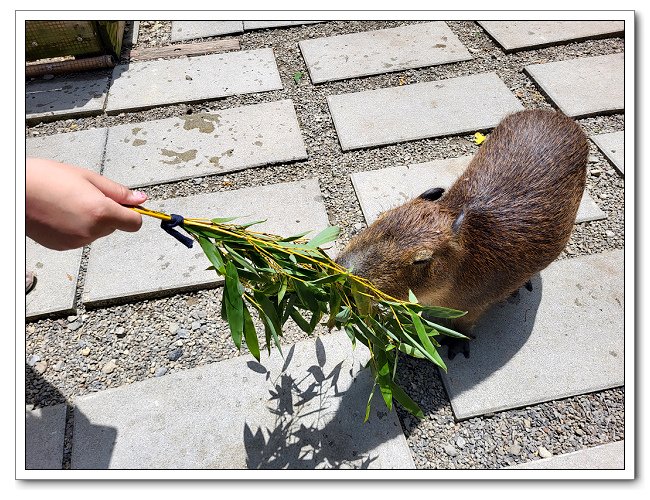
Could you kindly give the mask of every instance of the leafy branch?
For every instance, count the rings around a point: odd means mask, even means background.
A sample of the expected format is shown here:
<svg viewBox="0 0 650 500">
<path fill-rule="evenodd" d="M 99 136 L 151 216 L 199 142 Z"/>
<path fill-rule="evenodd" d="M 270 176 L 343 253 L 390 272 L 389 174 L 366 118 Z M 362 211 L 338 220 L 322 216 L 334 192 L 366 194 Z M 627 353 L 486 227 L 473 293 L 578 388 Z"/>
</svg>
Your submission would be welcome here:
<svg viewBox="0 0 650 500">
<path fill-rule="evenodd" d="M 384 293 L 362 277 L 356 276 L 330 259 L 321 247 L 335 240 L 339 232 L 338 227 L 329 227 L 310 239 L 304 239 L 305 233 L 287 237 L 252 231 L 247 228 L 262 221 L 238 225 L 231 223 L 235 218 L 209 219 L 184 219 L 183 228 L 197 240 L 216 272 L 225 279 L 221 310 L 221 317 L 228 322 L 232 339 L 239 350 L 243 341 L 253 356 L 260 361 L 260 344 L 250 311 L 256 311 L 264 326 L 265 340 L 269 355 L 272 343 L 282 352 L 280 342 L 284 325 L 290 317 L 304 332 L 311 334 L 326 314 L 328 329 L 344 329 L 354 346 L 358 340 L 370 350 L 370 365 L 375 381 L 366 409 L 365 422 L 369 416 L 371 400 L 377 385 L 388 409 L 392 409 L 393 398 L 416 417 L 424 417 L 421 409 L 394 381 L 400 353 L 429 360 L 446 371 L 446 365 L 436 350 L 440 345 L 435 338 L 441 334 L 461 338 L 466 337 L 432 320 L 454 318 L 464 315 L 463 311 L 419 304 L 414 294 L 409 290 L 409 301 L 400 300 Z M 168 221 L 171 216 L 140 207 L 130 207 L 140 213 Z"/>
</svg>

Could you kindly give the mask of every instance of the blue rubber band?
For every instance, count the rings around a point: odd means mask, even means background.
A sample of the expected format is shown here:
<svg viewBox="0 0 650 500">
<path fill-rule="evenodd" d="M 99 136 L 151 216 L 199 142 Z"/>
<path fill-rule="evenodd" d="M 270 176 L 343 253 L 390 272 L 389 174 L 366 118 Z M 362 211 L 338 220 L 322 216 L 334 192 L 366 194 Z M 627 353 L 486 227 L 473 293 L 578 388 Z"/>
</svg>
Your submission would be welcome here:
<svg viewBox="0 0 650 500">
<path fill-rule="evenodd" d="M 170 214 L 171 220 L 167 221 L 161 221 L 161 228 L 180 242 L 189 248 L 192 248 L 194 240 L 191 238 L 182 234 L 174 228 L 178 226 L 182 226 L 184 222 L 184 218 L 182 216 L 175 214 Z"/>
</svg>

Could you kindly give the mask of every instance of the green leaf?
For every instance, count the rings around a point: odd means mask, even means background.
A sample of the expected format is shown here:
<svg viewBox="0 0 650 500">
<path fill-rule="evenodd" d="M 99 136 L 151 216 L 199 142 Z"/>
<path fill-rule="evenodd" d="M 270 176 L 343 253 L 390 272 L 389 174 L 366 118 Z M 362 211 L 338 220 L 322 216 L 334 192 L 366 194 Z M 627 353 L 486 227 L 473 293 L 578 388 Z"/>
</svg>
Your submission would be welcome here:
<svg viewBox="0 0 650 500">
<path fill-rule="evenodd" d="M 469 340 L 470 338 L 460 333 L 438 324 L 432 322 L 423 317 L 422 316 L 422 321 L 427 325 L 432 327 L 446 335 L 451 337 L 465 339 Z"/>
<path fill-rule="evenodd" d="M 370 415 L 371 405 L 371 401 L 374 395 L 375 389 L 377 385 L 376 381 L 370 392 L 369 397 L 367 401 L 366 410 L 364 420 L 365 424 L 368 420 Z"/>
<path fill-rule="evenodd" d="M 288 284 L 287 280 L 285 277 L 281 277 L 281 286 L 277 296 L 278 298 L 278 302 L 279 304 L 282 300 L 286 292 Z"/>
<path fill-rule="evenodd" d="M 266 219 L 262 220 L 254 221 L 239 225 L 237 226 L 241 229 L 245 229 L 251 226 L 266 222 L 268 220 Z"/>
<path fill-rule="evenodd" d="M 226 217 L 224 218 L 216 218 L 210 219 L 212 223 L 216 224 L 220 224 L 229 222 L 241 217 Z"/>
<path fill-rule="evenodd" d="M 306 231 L 295 235 L 279 239 L 278 242 L 291 242 L 302 238 L 306 235 L 312 231 Z"/>
<path fill-rule="evenodd" d="M 297 295 L 301 303 L 309 310 L 314 313 L 320 310 L 320 306 L 317 299 L 314 296 L 308 286 L 304 283 L 294 279 L 293 285 Z"/>
<path fill-rule="evenodd" d="M 224 299 L 227 319 L 231 331 L 231 335 L 236 346 L 240 350 L 243 331 L 243 306 L 242 293 L 240 289 L 241 286 L 235 266 L 229 261 L 225 267 L 226 274 L 224 288 Z"/>
<path fill-rule="evenodd" d="M 408 344 L 402 343 L 400 343 L 398 347 L 399 350 L 412 357 L 414 357 L 420 359 L 425 359 L 425 356 L 417 349 Z"/>
<path fill-rule="evenodd" d="M 422 306 L 423 314 L 427 314 L 429 316 L 440 318 L 454 318 L 461 317 L 467 314 L 467 311 L 463 311 L 434 306 Z"/>
<path fill-rule="evenodd" d="M 336 321 L 345 324 L 350 320 L 352 312 L 350 307 L 348 306 L 344 306 L 336 315 L 335 317 Z"/>
<path fill-rule="evenodd" d="M 216 271 L 221 275 L 225 275 L 225 266 L 220 252 L 215 245 L 202 235 L 198 235 L 199 243 L 205 254 L 213 265 Z"/>
<path fill-rule="evenodd" d="M 363 293 L 365 291 L 365 287 L 355 281 L 352 281 L 351 286 L 351 292 L 357 306 L 360 315 L 364 316 L 368 316 L 371 311 L 371 303 L 369 297 Z"/>
<path fill-rule="evenodd" d="M 225 244 L 224 245 L 224 249 L 229 253 L 232 258 L 236 261 L 245 269 L 257 277 L 259 276 L 256 270 L 250 263 L 245 260 L 245 258 L 232 248 Z"/>
<path fill-rule="evenodd" d="M 330 287 L 329 312 L 329 316 L 328 320 L 327 325 L 330 330 L 336 326 L 337 315 L 338 315 L 341 304 L 342 298 L 339 289 L 335 286 Z"/>
<path fill-rule="evenodd" d="M 296 84 L 298 84 L 303 76 L 304 73 L 300 71 L 296 71 L 293 75 L 293 78 Z"/>
<path fill-rule="evenodd" d="M 423 324 L 420 317 L 416 313 L 409 311 L 419 339 L 423 346 L 427 352 L 437 365 L 444 369 L 446 373 L 446 366 L 444 362 L 436 350 L 426 332 Z"/>
<path fill-rule="evenodd" d="M 409 301 L 413 303 L 418 303 L 418 300 L 413 292 L 409 289 Z"/>
<path fill-rule="evenodd" d="M 391 380 L 390 384 L 392 391 L 392 395 L 400 404 L 403 407 L 412 414 L 418 418 L 423 419 L 424 415 L 421 409 L 396 383 Z"/>
<path fill-rule="evenodd" d="M 315 237 L 311 238 L 309 242 L 304 245 L 307 247 L 318 247 L 326 243 L 336 240 L 339 234 L 340 230 L 338 226 L 330 226 L 325 229 L 316 235 Z"/>
<path fill-rule="evenodd" d="M 392 392 L 390 374 L 390 366 L 385 352 L 381 350 L 377 350 L 373 352 L 375 358 L 376 368 L 376 380 L 379 385 L 382 396 L 389 411 L 392 409 Z"/>
<path fill-rule="evenodd" d="M 260 362 L 260 353 L 259 344 L 256 331 L 250 313 L 244 304 L 243 311 L 243 319 L 244 317 L 243 329 L 244 337 L 249 350 L 254 357 Z"/>
</svg>

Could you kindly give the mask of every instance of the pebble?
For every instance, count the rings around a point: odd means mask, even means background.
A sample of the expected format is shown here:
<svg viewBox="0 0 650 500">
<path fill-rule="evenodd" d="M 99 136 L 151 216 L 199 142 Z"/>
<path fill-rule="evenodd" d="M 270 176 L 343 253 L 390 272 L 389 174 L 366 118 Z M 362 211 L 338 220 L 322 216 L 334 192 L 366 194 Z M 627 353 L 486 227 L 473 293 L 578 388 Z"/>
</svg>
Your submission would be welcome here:
<svg viewBox="0 0 650 500">
<path fill-rule="evenodd" d="M 171 361 L 177 361 L 183 354 L 183 350 L 180 348 L 176 348 L 168 353 L 168 359 Z"/>
<path fill-rule="evenodd" d="M 459 436 L 456 440 L 455 442 L 456 444 L 459 448 L 463 448 L 466 444 L 466 443 L 465 439 L 461 436 Z"/>
<path fill-rule="evenodd" d="M 443 449 L 448 456 L 454 457 L 458 455 L 458 452 L 455 447 L 449 444 L 445 444 L 444 446 L 443 444 Z"/>
<path fill-rule="evenodd" d="M 34 367 L 34 369 L 37 373 L 42 374 L 47 370 L 47 366 L 48 366 L 46 361 L 39 361 Z"/>
<path fill-rule="evenodd" d="M 541 446 L 538 449 L 539 456 L 542 458 L 549 458 L 552 456 L 553 456 L 551 452 L 546 449 L 545 447 Z"/>
<path fill-rule="evenodd" d="M 580 436 L 583 436 L 584 435 L 584 431 L 582 429 L 578 428 L 575 431 L 576 434 Z"/>
<path fill-rule="evenodd" d="M 176 337 L 180 339 L 186 339 L 190 337 L 190 333 L 188 330 L 182 329 L 177 329 L 176 332 Z"/>
<path fill-rule="evenodd" d="M 511 445 L 508 449 L 508 452 L 512 455 L 519 455 L 521 451 L 521 447 L 516 441 L 515 443 Z"/>
<path fill-rule="evenodd" d="M 160 377 L 165 375 L 168 371 L 169 370 L 165 367 L 160 367 L 155 370 L 154 375 L 156 377 Z"/>
<path fill-rule="evenodd" d="M 30 355 L 27 359 L 27 361 L 26 361 L 28 365 L 33 367 L 34 366 L 41 360 L 41 357 L 38 355 Z"/>
<path fill-rule="evenodd" d="M 191 325 L 191 327 L 193 331 L 197 330 L 201 328 L 201 322 L 199 321 L 194 321 Z"/>
<path fill-rule="evenodd" d="M 600 169 L 591 169 L 590 172 L 591 175 L 596 176 L 600 176 L 602 172 Z"/>
<path fill-rule="evenodd" d="M 54 370 L 56 371 L 60 371 L 62 370 L 64 366 L 64 362 L 61 360 L 62 361 L 58 361 L 53 367 Z"/>
<path fill-rule="evenodd" d="M 606 230 L 606 233 L 605 233 L 608 238 L 612 238 L 616 235 L 615 234 L 614 232 L 610 230 Z"/>
<path fill-rule="evenodd" d="M 115 331 L 115 335 L 118 337 L 123 337 L 126 335 L 126 331 L 124 327 L 118 327 Z"/>
<path fill-rule="evenodd" d="M 589 155 L 588 159 L 588 163 L 597 163 L 599 160 L 597 156 L 593 155 Z"/>
<path fill-rule="evenodd" d="M 74 322 L 69 324 L 67 328 L 71 331 L 75 331 L 78 329 L 82 326 L 82 323 L 79 321 L 74 321 Z"/>
<path fill-rule="evenodd" d="M 88 356 L 90 353 L 90 348 L 86 347 L 87 348 L 82 349 L 80 353 L 84 356 Z"/>
<path fill-rule="evenodd" d="M 74 322 L 77 318 L 77 316 L 75 315 L 71 315 L 67 317 L 67 321 L 70 323 Z"/>
<path fill-rule="evenodd" d="M 114 360 L 111 360 L 103 366 L 101 370 L 103 373 L 107 374 L 111 374 L 117 367 L 117 366 Z"/>
</svg>

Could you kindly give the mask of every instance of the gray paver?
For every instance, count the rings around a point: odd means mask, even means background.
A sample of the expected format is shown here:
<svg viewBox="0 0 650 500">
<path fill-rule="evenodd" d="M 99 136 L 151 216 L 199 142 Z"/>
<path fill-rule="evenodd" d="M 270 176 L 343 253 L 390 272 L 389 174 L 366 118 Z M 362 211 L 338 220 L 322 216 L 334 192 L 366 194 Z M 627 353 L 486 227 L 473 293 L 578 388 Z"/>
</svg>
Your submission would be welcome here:
<svg viewBox="0 0 650 500">
<path fill-rule="evenodd" d="M 66 415 L 66 404 L 58 405 L 31 410 L 26 410 L 25 419 L 25 469 L 62 469 Z"/>
<path fill-rule="evenodd" d="M 88 305 L 99 305 L 115 299 L 145 297 L 172 290 L 178 291 L 213 286 L 222 282 L 213 271 L 206 270 L 210 264 L 197 242 L 191 250 L 164 232 L 156 219 L 145 217 L 141 230 L 135 233 L 116 232 L 93 243 L 90 253 L 82 300 Z M 189 218 L 242 217 L 235 222 L 244 222 L 263 219 L 269 219 L 264 223 L 254 226 L 257 230 L 284 235 L 291 235 L 310 230 L 318 232 L 329 225 L 317 180 L 307 180 L 178 198 L 147 202 L 146 207 L 168 213 L 177 213 Z"/>
<path fill-rule="evenodd" d="M 324 21 L 244 21 L 244 29 L 247 30 L 265 29 L 268 28 L 285 27 L 301 25 L 308 24 L 313 24 L 322 22 Z"/>
<path fill-rule="evenodd" d="M 346 334 L 337 333 L 283 347 L 286 362 L 274 347 L 270 357 L 264 351 L 260 364 L 248 355 L 85 396 L 76 400 L 72 454 L 72 468 L 195 469 L 241 469 L 414 468 L 414 464 L 395 411 L 388 412 L 380 398 L 375 395 L 370 420 L 364 424 L 365 405 L 373 384 L 370 372 L 361 368 L 368 358 L 368 350 L 360 344 L 354 351 Z"/>
<path fill-rule="evenodd" d="M 434 22 L 321 38 L 300 41 L 299 45 L 313 83 L 344 79 L 454 62 L 472 59 L 471 54 L 443 21 Z"/>
<path fill-rule="evenodd" d="M 240 51 L 166 60 L 145 61 L 115 66 L 113 73 L 113 81 L 109 93 L 106 108 L 106 113 L 115 113 L 125 110 L 131 110 L 181 102 L 193 102 L 235 95 L 283 89 L 273 53 L 271 48 L 255 50 Z"/>
<path fill-rule="evenodd" d="M 131 39 L 131 45 L 133 46 L 137 43 L 139 34 L 140 21 L 134 21 L 133 24 L 133 29 Z"/>
<path fill-rule="evenodd" d="M 560 42 L 573 41 L 602 36 L 622 34 L 624 30 L 624 21 L 479 21 L 480 25 L 507 51 L 537 48 Z"/>
<path fill-rule="evenodd" d="M 74 303 L 76 286 L 83 250 L 82 248 L 64 251 L 57 251 L 46 248 L 26 237 L 26 270 L 32 271 L 36 274 L 37 280 L 36 284 L 32 291 L 26 295 L 26 318 L 31 319 L 54 313 L 63 314 L 74 312 Z"/>
<path fill-rule="evenodd" d="M 101 114 L 106 100 L 109 82 L 109 76 L 101 76 L 93 74 L 84 74 L 77 76 L 60 76 L 48 81 L 37 80 L 32 82 L 28 82 L 26 86 L 26 120 L 31 121 L 50 119 L 60 119 Z"/>
<path fill-rule="evenodd" d="M 624 441 L 618 441 L 585 449 L 570 453 L 554 456 L 550 458 L 529 462 L 508 467 L 505 469 L 553 469 L 557 470 L 578 469 L 624 469 Z"/>
<path fill-rule="evenodd" d="M 624 380 L 623 283 L 623 251 L 616 250 L 554 262 L 532 280 L 533 291 L 520 290 L 519 298 L 497 305 L 479 320 L 473 333 L 477 336 L 471 342 L 469 359 L 461 355 L 447 361 L 448 374 L 441 374 L 456 418 L 464 419 L 492 412 L 521 407 L 623 385 Z"/>
<path fill-rule="evenodd" d="M 104 171 L 107 177 L 131 187 L 174 181 L 199 176 L 221 173 L 275 163 L 306 159 L 307 154 L 291 99 L 222 110 L 215 113 L 202 113 L 141 123 L 116 126 L 109 129 Z"/>
<path fill-rule="evenodd" d="M 622 53 L 608 55 L 567 60 L 526 66 L 525 70 L 559 109 L 569 116 L 576 117 L 584 117 L 606 112 L 621 112 L 624 108 L 624 57 Z"/>
<path fill-rule="evenodd" d="M 470 155 L 461 157 L 404 166 L 393 167 L 379 170 L 354 173 L 350 176 L 367 223 L 370 224 L 376 220 L 380 213 L 397 206 L 417 196 L 431 187 L 441 187 L 447 190 L 462 173 L 469 163 L 472 157 Z M 607 216 L 596 204 L 585 190 L 576 218 L 576 223 L 602 219 Z"/>
<path fill-rule="evenodd" d="M 242 21 L 172 21 L 171 38 L 172 42 L 208 37 L 218 36 L 228 34 L 243 33 L 243 25 Z"/>
<path fill-rule="evenodd" d="M 107 129 L 101 128 L 33 138 L 26 138 L 26 152 L 28 156 L 45 158 L 85 168 L 100 173 L 104 148 L 106 143 Z"/>
<path fill-rule="evenodd" d="M 375 90 L 328 96 L 327 100 L 342 149 L 347 150 L 467 132 L 492 128 L 506 115 L 523 109 L 522 105 L 495 73 L 485 73 L 476 75 Z"/>
<path fill-rule="evenodd" d="M 624 173 L 624 131 L 602 134 L 591 136 L 592 141 L 594 142 L 603 153 L 614 165 L 621 173 Z"/>
</svg>

